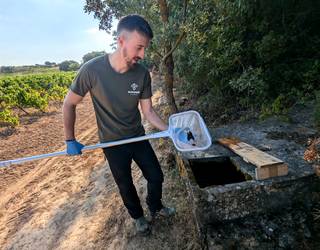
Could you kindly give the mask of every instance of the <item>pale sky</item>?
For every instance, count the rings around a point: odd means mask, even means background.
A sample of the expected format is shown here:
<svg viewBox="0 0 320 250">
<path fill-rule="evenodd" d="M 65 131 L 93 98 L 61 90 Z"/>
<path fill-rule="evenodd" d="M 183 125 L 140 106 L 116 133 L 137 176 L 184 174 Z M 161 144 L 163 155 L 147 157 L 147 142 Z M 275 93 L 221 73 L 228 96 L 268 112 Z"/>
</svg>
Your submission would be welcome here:
<svg viewBox="0 0 320 250">
<path fill-rule="evenodd" d="M 0 66 L 17 65 L 27 65 L 42 64 L 46 61 L 59 63 L 65 60 L 74 60 L 80 63 L 84 54 L 94 51 L 104 51 L 109 52 L 112 50 L 110 45 L 113 41 L 112 35 L 98 29 L 98 20 L 94 19 L 92 14 L 88 15 L 82 10 L 85 4 L 85 0 L 0 0 Z"/>
</svg>

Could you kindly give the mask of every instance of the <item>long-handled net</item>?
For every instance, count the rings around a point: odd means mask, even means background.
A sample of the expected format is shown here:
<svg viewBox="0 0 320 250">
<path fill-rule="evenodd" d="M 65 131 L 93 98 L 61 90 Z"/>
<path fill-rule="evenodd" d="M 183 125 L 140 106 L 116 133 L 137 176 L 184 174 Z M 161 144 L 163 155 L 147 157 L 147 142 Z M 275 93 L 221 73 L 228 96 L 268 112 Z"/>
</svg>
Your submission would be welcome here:
<svg viewBox="0 0 320 250">
<path fill-rule="evenodd" d="M 209 132 L 202 118 L 198 112 L 194 111 L 188 111 L 174 114 L 169 117 L 169 126 L 168 130 L 143 136 L 127 139 L 104 143 L 99 143 L 95 145 L 86 146 L 81 150 L 83 151 L 114 146 L 145 140 L 158 138 L 169 137 L 171 138 L 173 142 L 176 149 L 182 152 L 193 151 L 197 151 L 204 150 L 210 147 L 212 142 Z M 4 161 L 0 161 L 0 167 L 5 167 L 9 166 L 13 164 L 18 164 L 30 161 L 51 157 L 67 155 L 67 151 L 61 151 L 52 153 L 44 154 Z"/>
</svg>

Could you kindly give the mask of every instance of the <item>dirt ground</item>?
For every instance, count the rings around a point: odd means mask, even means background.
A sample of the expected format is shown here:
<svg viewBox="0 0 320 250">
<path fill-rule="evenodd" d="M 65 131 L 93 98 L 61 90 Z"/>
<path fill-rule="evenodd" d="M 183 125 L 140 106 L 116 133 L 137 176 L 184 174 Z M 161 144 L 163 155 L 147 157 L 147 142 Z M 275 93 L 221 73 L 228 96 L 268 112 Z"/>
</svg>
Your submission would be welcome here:
<svg viewBox="0 0 320 250">
<path fill-rule="evenodd" d="M 166 138 L 153 141 L 153 145 L 161 163 L 165 176 L 163 195 L 164 203 L 177 208 L 177 214 L 172 219 L 158 219 L 152 226 L 152 234 L 147 237 L 137 235 L 132 221 L 122 203 L 116 186 L 108 166 L 104 159 L 102 150 L 86 151 L 82 156 L 50 158 L 12 166 L 0 169 L 0 249 L 151 249 L 200 249 L 198 238 L 187 201 L 187 196 L 184 186 L 172 161 L 173 146 Z M 64 141 L 61 108 L 61 104 L 51 106 L 49 113 L 23 117 L 21 125 L 13 130 L 1 128 L 0 133 L 0 160 L 4 160 L 64 150 Z M 77 139 L 86 145 L 96 144 L 98 140 L 95 118 L 90 98 L 86 97 L 77 109 L 77 118 L 76 131 Z M 145 199 L 146 195 L 146 182 L 137 167 L 133 164 L 133 177 L 144 208 L 146 209 Z M 153 102 L 159 110 L 164 100 L 158 82 L 155 80 Z M 150 127 L 146 124 L 146 130 L 151 131 Z"/>
</svg>

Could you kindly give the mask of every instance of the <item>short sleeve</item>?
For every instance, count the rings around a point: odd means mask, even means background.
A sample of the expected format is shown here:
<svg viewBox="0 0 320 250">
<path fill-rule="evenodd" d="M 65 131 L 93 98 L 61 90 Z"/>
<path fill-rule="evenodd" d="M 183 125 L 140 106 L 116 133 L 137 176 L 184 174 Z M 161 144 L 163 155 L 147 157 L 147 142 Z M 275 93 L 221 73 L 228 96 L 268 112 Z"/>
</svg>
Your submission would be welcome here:
<svg viewBox="0 0 320 250">
<path fill-rule="evenodd" d="M 92 87 L 90 76 L 90 75 L 86 67 L 82 67 L 78 72 L 71 85 L 70 88 L 73 92 L 83 97 L 86 95 L 86 94 Z"/>
<path fill-rule="evenodd" d="M 144 78 L 143 89 L 140 95 L 140 99 L 147 99 L 151 97 L 152 96 L 151 83 L 151 79 L 149 71 L 146 71 L 145 77 Z"/>
</svg>

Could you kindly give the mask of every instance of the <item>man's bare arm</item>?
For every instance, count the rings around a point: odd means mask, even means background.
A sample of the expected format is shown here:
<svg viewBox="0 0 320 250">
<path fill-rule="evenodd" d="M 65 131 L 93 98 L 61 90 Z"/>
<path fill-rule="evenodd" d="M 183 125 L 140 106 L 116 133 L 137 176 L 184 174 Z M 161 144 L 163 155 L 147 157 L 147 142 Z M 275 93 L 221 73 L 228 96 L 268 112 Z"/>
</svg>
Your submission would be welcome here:
<svg viewBox="0 0 320 250">
<path fill-rule="evenodd" d="M 155 111 L 152 106 L 152 102 L 151 98 L 147 98 L 149 99 L 140 99 L 140 101 L 139 101 L 142 112 L 145 117 L 152 125 L 160 130 L 166 130 L 168 129 L 168 125 L 161 119 Z"/>
<path fill-rule="evenodd" d="M 69 91 L 64 100 L 62 111 L 63 111 L 63 118 L 64 126 L 65 140 L 70 140 L 75 139 L 75 135 L 74 130 L 75 130 L 76 112 L 76 108 L 77 104 L 81 102 L 83 98 L 82 96 L 76 94 L 70 90 Z"/>
</svg>

